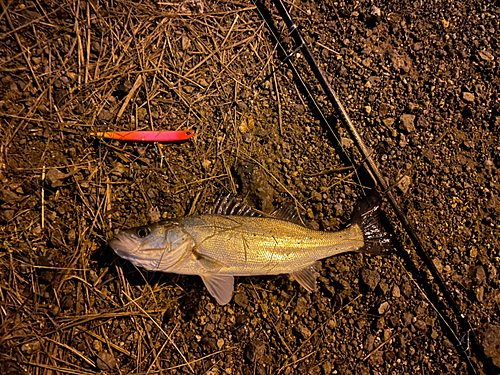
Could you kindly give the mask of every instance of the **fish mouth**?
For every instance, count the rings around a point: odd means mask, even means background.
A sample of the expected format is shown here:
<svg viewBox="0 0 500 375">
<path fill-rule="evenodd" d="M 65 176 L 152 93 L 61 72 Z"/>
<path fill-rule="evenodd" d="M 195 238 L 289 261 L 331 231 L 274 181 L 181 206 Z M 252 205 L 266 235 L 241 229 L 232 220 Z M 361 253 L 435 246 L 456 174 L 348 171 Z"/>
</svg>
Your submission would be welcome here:
<svg viewBox="0 0 500 375">
<path fill-rule="evenodd" d="M 137 241 L 136 241 L 123 233 L 118 233 L 115 237 L 108 241 L 108 245 L 114 250 L 117 255 L 126 259 L 130 256 L 131 252 L 137 249 L 138 245 Z"/>
</svg>

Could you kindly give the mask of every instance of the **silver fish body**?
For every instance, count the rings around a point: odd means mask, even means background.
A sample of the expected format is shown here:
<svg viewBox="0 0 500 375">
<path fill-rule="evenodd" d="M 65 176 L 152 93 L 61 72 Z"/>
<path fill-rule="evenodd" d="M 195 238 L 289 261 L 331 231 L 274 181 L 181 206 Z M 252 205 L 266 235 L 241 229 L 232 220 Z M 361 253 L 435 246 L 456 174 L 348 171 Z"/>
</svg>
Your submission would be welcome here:
<svg viewBox="0 0 500 375">
<path fill-rule="evenodd" d="M 234 276 L 269 275 L 289 273 L 310 292 L 314 291 L 318 269 L 318 260 L 342 253 L 356 251 L 378 253 L 388 247 L 388 240 L 379 223 L 378 214 L 379 206 L 371 202 L 363 206 L 353 220 L 352 225 L 341 231 L 331 232 L 312 230 L 299 224 L 296 216 L 288 210 L 279 210 L 270 217 L 263 217 L 242 203 L 234 204 L 226 200 L 216 206 L 215 214 L 192 216 L 165 221 L 121 232 L 108 243 L 118 255 L 148 270 L 201 276 L 209 291 L 221 305 L 230 302 L 234 286 Z"/>
<path fill-rule="evenodd" d="M 165 271 L 183 274 L 200 275 L 214 270 L 219 274 L 238 276 L 265 275 L 272 275 L 295 272 L 313 264 L 318 260 L 340 253 L 358 250 L 364 246 L 364 237 L 359 225 L 351 226 L 344 230 L 337 232 L 329 232 L 312 230 L 297 224 L 273 218 L 212 215 L 203 215 L 183 218 L 175 221 L 190 235 L 193 247 L 191 250 L 192 256 L 187 256 Z"/>
</svg>

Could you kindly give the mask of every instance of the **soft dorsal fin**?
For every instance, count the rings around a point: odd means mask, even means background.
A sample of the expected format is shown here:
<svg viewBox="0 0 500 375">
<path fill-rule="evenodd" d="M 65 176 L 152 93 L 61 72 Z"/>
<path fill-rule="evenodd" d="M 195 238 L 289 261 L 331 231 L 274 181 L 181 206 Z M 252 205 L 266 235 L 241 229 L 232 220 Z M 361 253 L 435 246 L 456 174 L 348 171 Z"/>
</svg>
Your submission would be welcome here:
<svg viewBox="0 0 500 375">
<path fill-rule="evenodd" d="M 201 277 L 210 294 L 216 299 L 219 304 L 224 305 L 228 303 L 231 300 L 234 287 L 234 277 L 229 275 L 208 274 L 206 275 L 201 275 Z"/>
<path fill-rule="evenodd" d="M 307 291 L 311 293 L 315 291 L 316 287 L 316 279 L 318 275 L 321 264 L 317 260 L 316 262 L 300 270 L 291 273 L 291 276 L 304 287 Z"/>
<path fill-rule="evenodd" d="M 227 195 L 219 197 L 212 208 L 208 210 L 208 214 L 224 215 L 241 216 L 259 217 L 263 216 L 262 213 L 251 207 L 238 198 L 233 194 L 229 194 Z"/>
<path fill-rule="evenodd" d="M 273 212 L 271 214 L 272 217 L 283 220 L 291 222 L 296 224 L 303 225 L 298 212 L 294 204 L 290 203 L 287 203 L 277 209 Z"/>
</svg>

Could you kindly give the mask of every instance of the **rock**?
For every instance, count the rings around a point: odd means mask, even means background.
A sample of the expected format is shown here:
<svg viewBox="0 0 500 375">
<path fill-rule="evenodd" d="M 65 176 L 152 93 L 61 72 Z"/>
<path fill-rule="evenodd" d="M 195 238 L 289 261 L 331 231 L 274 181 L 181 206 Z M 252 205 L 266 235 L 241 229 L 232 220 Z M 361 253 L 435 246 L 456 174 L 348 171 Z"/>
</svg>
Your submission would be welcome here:
<svg viewBox="0 0 500 375">
<path fill-rule="evenodd" d="M 114 369 L 116 366 L 116 362 L 115 358 L 112 354 L 102 351 L 97 354 L 97 359 L 96 364 L 99 369 L 104 371 L 109 370 L 107 371 Z"/>
<path fill-rule="evenodd" d="M 394 298 L 398 298 L 402 296 L 401 295 L 400 289 L 398 285 L 394 285 L 393 289 L 392 290 L 392 295 Z"/>
<path fill-rule="evenodd" d="M 249 133 L 244 133 L 242 137 L 244 142 L 248 144 L 252 143 L 253 139 L 253 135 Z"/>
<path fill-rule="evenodd" d="M 476 298 L 478 302 L 483 302 L 484 298 L 484 288 L 483 286 L 479 286 L 474 290 Z"/>
<path fill-rule="evenodd" d="M 323 199 L 322 195 L 319 191 L 313 190 L 311 194 L 311 200 L 314 202 L 321 202 Z"/>
<path fill-rule="evenodd" d="M 242 325 L 235 330 L 233 334 L 237 342 L 242 342 L 248 334 L 249 332 L 247 325 Z"/>
<path fill-rule="evenodd" d="M 403 130 L 405 130 L 409 133 L 411 133 L 415 131 L 415 120 L 416 116 L 411 114 L 403 114 L 400 118 L 400 123 Z"/>
<path fill-rule="evenodd" d="M 335 213 L 336 216 L 338 217 L 343 215 L 344 214 L 343 207 L 342 203 L 339 202 L 334 205 Z"/>
<path fill-rule="evenodd" d="M 473 93 L 467 92 L 463 92 L 462 95 L 463 100 L 470 103 L 473 103 L 475 99 L 475 95 Z"/>
<path fill-rule="evenodd" d="M 399 146 L 402 148 L 405 148 L 408 144 L 408 143 L 407 139 L 405 135 L 401 133 L 400 136 Z"/>
<path fill-rule="evenodd" d="M 427 329 L 427 325 L 424 321 L 420 320 L 417 320 L 414 324 L 415 328 L 419 329 L 417 330 L 426 331 Z"/>
<path fill-rule="evenodd" d="M 436 269 L 439 273 L 442 273 L 443 269 L 443 267 L 442 263 L 440 259 L 436 257 L 435 256 L 432 260 L 433 263 Z"/>
<path fill-rule="evenodd" d="M 63 181 L 68 177 L 68 174 L 66 174 L 57 169 L 50 169 L 46 172 L 45 179 L 51 187 L 55 188 L 63 185 Z"/>
<path fill-rule="evenodd" d="M 218 350 L 217 345 L 217 340 L 214 338 L 203 336 L 201 340 L 201 343 L 206 350 L 209 350 L 214 351 Z"/>
<path fill-rule="evenodd" d="M 237 104 L 238 108 L 241 112 L 246 112 L 248 109 L 248 107 L 246 103 L 242 101 L 239 101 L 235 104 Z M 207 85 L 209 84 L 205 85 L 205 86 L 209 86 Z"/>
<path fill-rule="evenodd" d="M 399 181 L 397 186 L 400 189 L 403 194 L 406 194 L 408 191 L 411 184 L 411 178 L 408 176 L 403 176 Z"/>
<path fill-rule="evenodd" d="M 390 117 L 383 119 L 382 122 L 385 126 L 389 128 L 394 124 L 395 120 L 394 118 Z"/>
<path fill-rule="evenodd" d="M 372 5 L 371 9 L 370 10 L 370 14 L 373 16 L 377 17 L 381 17 L 381 12 L 380 8 L 376 7 L 378 6 Z"/>
<path fill-rule="evenodd" d="M 423 43 L 421 42 L 415 42 L 413 46 L 413 49 L 416 51 L 418 51 L 422 49 L 423 47 Z"/>
<path fill-rule="evenodd" d="M 295 330 L 305 339 L 307 339 L 311 336 L 311 332 L 307 327 L 300 323 L 295 326 Z"/>
<path fill-rule="evenodd" d="M 253 130 L 255 126 L 255 122 L 252 116 L 249 115 L 242 118 L 241 123 L 240 121 L 239 131 L 244 134 L 245 133 L 251 132 Z"/>
<path fill-rule="evenodd" d="M 308 307 L 308 305 L 307 300 L 303 297 L 299 297 L 297 301 L 297 304 L 295 308 L 295 313 L 296 311 L 297 316 L 302 316 L 306 311 Z"/>
<path fill-rule="evenodd" d="M 14 218 L 15 211 L 13 210 L 0 210 L 0 223 L 6 223 L 10 221 Z"/>
<path fill-rule="evenodd" d="M 472 282 L 476 284 L 484 284 L 486 281 L 486 273 L 483 266 L 474 266 L 469 268 L 469 276 Z"/>
<path fill-rule="evenodd" d="M 325 374 L 329 374 L 332 373 L 332 368 L 333 370 L 332 364 L 328 361 L 327 361 L 322 364 L 323 370 Z"/>
<path fill-rule="evenodd" d="M 257 361 L 262 358 L 262 357 L 265 353 L 266 349 L 266 344 L 261 341 L 254 341 L 250 343 L 246 347 L 245 351 L 245 355 L 248 360 L 253 363 Z"/>
<path fill-rule="evenodd" d="M 241 307 L 246 308 L 248 305 L 248 298 L 246 294 L 242 293 L 239 293 L 234 296 L 234 302 Z"/>
<path fill-rule="evenodd" d="M 354 143 L 351 139 L 346 137 L 342 137 L 341 140 L 341 146 L 348 149 L 353 147 Z"/>
<path fill-rule="evenodd" d="M 479 51 L 478 54 L 481 59 L 487 61 L 493 61 L 494 59 L 494 58 L 493 54 L 489 51 Z"/>
<path fill-rule="evenodd" d="M 377 271 L 368 269 L 363 269 L 361 273 L 361 279 L 366 286 L 372 291 L 376 288 L 381 279 L 380 275 Z"/>
<path fill-rule="evenodd" d="M 125 171 L 125 169 L 124 165 L 118 162 L 111 171 L 110 174 L 118 177 L 121 177 Z"/>
<path fill-rule="evenodd" d="M 203 333 L 205 335 L 214 331 L 215 327 L 216 326 L 212 323 L 208 323 L 204 326 L 202 334 Z"/>
<path fill-rule="evenodd" d="M 219 349 L 220 351 L 223 348 L 224 344 L 224 339 L 220 338 L 217 341 L 217 346 Z"/>
<path fill-rule="evenodd" d="M 57 230 L 55 230 L 51 233 L 50 238 L 50 242 L 53 247 L 57 248 L 63 245 L 64 242 L 62 236 L 61 232 Z"/>
<path fill-rule="evenodd" d="M 484 329 L 484 338 L 482 343 L 486 356 L 491 357 L 492 361 L 495 366 L 500 367 L 500 325 L 487 324 Z"/>
<path fill-rule="evenodd" d="M 18 202 L 18 201 L 22 199 L 15 193 L 7 189 L 4 189 L 0 190 L 0 201 L 2 201 L 8 204 L 10 204 L 12 205 Z"/>
<path fill-rule="evenodd" d="M 66 236 L 67 241 L 71 243 L 74 243 L 76 239 L 76 233 L 75 229 L 71 228 L 68 232 Z"/>
<path fill-rule="evenodd" d="M 28 355 L 34 354 L 34 353 L 38 352 L 41 348 L 41 344 L 38 340 L 34 340 L 24 344 L 21 347 L 21 351 Z"/>
<path fill-rule="evenodd" d="M 374 348 L 375 336 L 371 334 L 368 334 L 363 344 L 363 347 L 366 351 L 371 352 L 373 349 Z"/>
<path fill-rule="evenodd" d="M 391 107 L 389 104 L 385 103 L 381 103 L 379 107 L 379 115 L 380 117 L 384 117 L 391 112 Z M 393 125 L 391 124 L 395 122 L 394 121 L 390 124 L 391 125 Z"/>
<path fill-rule="evenodd" d="M 408 312 L 404 312 L 403 315 L 403 319 L 404 325 L 405 327 L 411 324 L 413 320 L 413 314 L 412 314 Z"/>
<path fill-rule="evenodd" d="M 385 314 L 390 308 L 390 304 L 388 302 L 384 302 L 379 306 L 378 311 L 378 313 L 381 315 Z"/>
</svg>

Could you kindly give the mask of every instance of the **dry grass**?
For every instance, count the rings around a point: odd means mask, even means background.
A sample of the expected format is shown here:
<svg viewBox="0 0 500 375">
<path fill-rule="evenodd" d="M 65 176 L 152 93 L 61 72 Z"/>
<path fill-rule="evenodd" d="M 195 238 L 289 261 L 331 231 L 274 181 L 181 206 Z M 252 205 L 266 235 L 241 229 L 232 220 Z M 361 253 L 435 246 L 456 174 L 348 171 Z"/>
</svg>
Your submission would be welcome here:
<svg viewBox="0 0 500 375">
<path fill-rule="evenodd" d="M 86 135 L 89 131 L 196 128 L 203 142 L 192 145 L 196 169 L 202 169 L 202 162 L 215 153 L 219 161 L 238 148 L 239 139 L 224 140 L 223 147 L 213 132 L 222 125 L 205 126 L 221 113 L 225 122 L 238 121 L 239 115 L 232 107 L 241 90 L 247 90 L 236 62 L 252 48 L 261 60 L 256 67 L 257 72 L 265 68 L 271 51 L 262 50 L 263 23 L 248 15 L 254 7 L 234 2 L 189 2 L 161 3 L 64 1 L 23 4 L 3 1 L 0 22 L 6 30 L 0 40 L 1 70 L 23 78 L 23 87 L 11 85 L 11 92 L 23 99 L 2 110 L 1 176 L 8 174 L 22 147 L 21 139 L 28 134 L 42 136 L 25 143 L 26 147 L 38 150 L 18 164 L 18 192 L 26 193 L 26 182 L 33 190 L 25 210 L 17 213 L 1 231 L 0 277 L 0 354 L 6 373 L 11 369 L 31 373 L 91 374 L 104 370 L 120 373 L 165 373 L 185 367 L 192 371 L 194 363 L 206 361 L 229 347 L 198 359 L 188 355 L 185 341 L 178 342 L 178 325 L 164 324 L 164 314 L 176 300 L 163 300 L 166 289 L 145 283 L 137 295 L 137 287 L 131 287 L 121 268 L 111 263 L 94 271 L 90 258 L 102 245 L 114 222 L 112 212 L 118 206 L 127 184 L 114 179 L 109 160 L 117 160 L 126 165 L 144 163 L 153 170 L 166 168 L 176 181 L 171 190 L 197 195 L 207 191 L 206 182 L 214 183 L 228 176 L 228 167 L 216 162 L 205 169 L 205 177 L 193 179 L 190 170 L 183 167 L 183 160 L 166 157 L 165 147 L 157 146 L 158 157 L 148 160 L 144 155 L 152 147 L 128 147 L 118 143 L 96 142 Z M 150 201 L 144 188 L 146 181 L 136 180 L 146 202 Z M 130 326 L 133 337 L 118 339 L 117 332 L 127 332 Z M 57 208 L 61 196 L 65 198 L 66 210 Z M 53 216 L 70 219 L 64 225 Z"/>
</svg>

